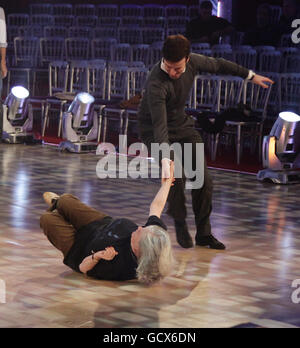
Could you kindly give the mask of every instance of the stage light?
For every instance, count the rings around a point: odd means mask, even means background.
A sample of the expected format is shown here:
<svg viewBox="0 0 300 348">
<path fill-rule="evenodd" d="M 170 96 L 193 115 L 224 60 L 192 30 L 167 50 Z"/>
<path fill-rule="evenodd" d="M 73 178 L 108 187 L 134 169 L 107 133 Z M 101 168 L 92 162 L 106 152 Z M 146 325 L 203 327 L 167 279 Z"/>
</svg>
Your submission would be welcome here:
<svg viewBox="0 0 300 348">
<path fill-rule="evenodd" d="M 12 88 L 3 105 L 3 132 L 2 139 L 7 142 L 12 143 L 20 143 L 25 141 L 32 137 L 32 126 L 33 122 L 32 117 L 32 109 L 28 107 L 27 99 L 29 95 L 29 91 L 25 88 L 21 86 L 16 86 Z"/>
<path fill-rule="evenodd" d="M 95 100 L 93 96 L 87 93 L 79 93 L 71 104 L 68 110 L 68 112 L 72 114 L 73 116 L 73 128 L 78 129 L 82 127 L 85 127 L 87 122 L 88 122 L 89 115 L 92 111 L 93 107 L 93 104 Z"/>
<path fill-rule="evenodd" d="M 273 126 L 269 136 L 264 137 L 263 146 L 263 165 L 265 169 L 259 172 L 257 176 L 260 181 L 269 181 L 278 184 L 287 184 L 300 182 L 300 171 L 295 170 L 300 167 L 298 161 L 300 154 L 300 141 L 299 137 L 300 133 L 300 116 L 293 112 L 287 111 L 280 113 L 278 118 Z"/>
<path fill-rule="evenodd" d="M 96 113 L 94 110 L 94 106 L 95 98 L 88 93 L 84 92 L 77 94 L 67 111 L 63 116 L 63 138 L 67 140 L 60 144 L 61 151 L 65 149 L 71 152 L 87 152 L 96 150 L 97 144 L 93 140 L 97 139 L 98 131 L 98 118 Z"/>
</svg>

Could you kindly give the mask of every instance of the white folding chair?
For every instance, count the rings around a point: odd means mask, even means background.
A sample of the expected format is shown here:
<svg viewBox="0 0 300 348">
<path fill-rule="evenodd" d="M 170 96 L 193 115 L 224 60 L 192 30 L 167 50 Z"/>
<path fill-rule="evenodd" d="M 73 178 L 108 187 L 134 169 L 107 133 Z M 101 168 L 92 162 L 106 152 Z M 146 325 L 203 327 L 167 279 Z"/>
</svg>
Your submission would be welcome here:
<svg viewBox="0 0 300 348">
<path fill-rule="evenodd" d="M 147 65 L 151 69 L 153 65 L 157 63 L 162 59 L 162 55 L 163 41 L 157 41 L 159 42 L 155 42 L 150 45 L 149 61 Z"/>
<path fill-rule="evenodd" d="M 105 106 L 107 73 L 106 61 L 102 59 L 95 60 L 90 60 L 87 65 L 88 71 L 88 92 L 95 97 L 95 103 L 94 107 L 98 115 L 98 128 L 97 141 L 100 142 L 102 129 L 102 111 Z"/>
<path fill-rule="evenodd" d="M 92 59 L 99 59 L 110 60 L 111 54 L 111 48 L 112 46 L 117 44 L 117 40 L 114 38 L 107 37 L 109 38 L 101 38 L 97 39 L 97 38 L 91 40 L 91 53 Z"/>
<path fill-rule="evenodd" d="M 72 26 L 68 28 L 67 33 L 67 37 L 70 38 L 83 38 L 87 39 L 91 38 L 92 34 L 92 28 L 88 26 Z"/>
<path fill-rule="evenodd" d="M 97 5 L 96 8 L 96 15 L 101 18 L 104 17 L 112 17 L 110 18 L 118 17 L 119 12 L 119 8 L 118 5 L 114 4 L 108 5 L 110 4 L 103 4 L 101 5 Z"/>
<path fill-rule="evenodd" d="M 66 28 L 62 26 L 57 26 L 53 25 L 55 26 L 45 26 L 44 29 L 44 36 L 42 37 L 49 38 L 65 38 L 67 34 L 66 32 Z"/>
<path fill-rule="evenodd" d="M 240 103 L 242 96 L 244 81 L 241 77 L 227 76 L 218 76 L 217 101 L 217 106 L 216 108 L 217 112 L 225 111 L 227 109 L 234 107 Z M 214 141 L 213 152 L 212 159 L 215 161 L 217 153 L 220 136 L 220 134 L 216 134 Z M 236 144 L 237 152 L 237 163 L 240 164 L 240 153 L 241 149 L 240 144 L 240 127 L 237 130 L 237 146 Z M 231 126 L 231 122 L 226 122 L 226 126 Z"/>
<path fill-rule="evenodd" d="M 110 59 L 112 62 L 119 61 L 124 61 L 129 62 L 131 59 L 131 48 L 130 44 L 123 43 L 119 43 L 111 46 L 111 54 Z"/>
<path fill-rule="evenodd" d="M 211 50 L 212 52 L 212 56 L 215 58 L 223 58 L 228 60 L 232 60 L 232 57 L 233 53 L 231 48 L 226 48 L 213 46 Z"/>
<path fill-rule="evenodd" d="M 143 26 L 143 23 L 144 19 L 142 16 L 136 17 L 128 16 L 125 16 L 121 17 L 120 27 L 120 31 L 121 31 L 121 27 L 131 27 L 138 28 Z"/>
<path fill-rule="evenodd" d="M 238 48 L 233 49 L 232 55 L 233 61 L 240 65 L 249 69 L 255 70 L 256 66 L 257 59 L 257 55 L 256 50 L 247 48 L 240 48 L 236 47 Z"/>
<path fill-rule="evenodd" d="M 35 26 L 47 26 L 54 25 L 54 18 L 52 15 L 46 14 L 36 14 L 30 16 L 30 25 Z"/>
<path fill-rule="evenodd" d="M 280 111 L 293 111 L 299 114 L 300 110 L 300 104 L 299 100 L 300 92 L 300 73 L 287 73 L 283 74 L 280 74 L 280 93 L 279 95 L 280 99 L 279 104 L 280 102 Z"/>
<path fill-rule="evenodd" d="M 121 18 L 126 17 L 135 17 L 135 18 L 144 16 L 143 15 L 143 7 L 139 5 L 121 5 L 119 11 L 120 9 L 120 16 Z"/>
<path fill-rule="evenodd" d="M 268 51 L 260 52 L 259 55 L 258 62 L 259 60 L 258 71 L 275 72 L 279 72 L 280 70 L 281 57 L 281 53 L 280 51 L 270 50 L 272 51 Z"/>
<path fill-rule="evenodd" d="M 25 84 L 30 91 L 31 89 L 31 74 L 33 70 L 37 67 L 38 59 L 39 41 L 37 37 L 31 37 L 28 36 L 24 37 L 14 37 L 14 58 L 13 65 L 8 69 L 7 84 L 7 90 L 10 91 L 11 79 L 14 83 L 22 81 L 21 84 L 24 85 L 24 73 L 25 75 Z"/>
<path fill-rule="evenodd" d="M 71 4 L 63 3 L 55 3 L 57 4 L 53 4 L 53 15 L 72 15 L 73 13 L 73 6 Z"/>
<path fill-rule="evenodd" d="M 7 25 L 8 27 L 13 26 L 20 26 L 29 25 L 30 23 L 30 18 L 28 14 L 22 13 L 12 13 L 7 15 Z"/>
<path fill-rule="evenodd" d="M 149 59 L 150 49 L 150 45 L 140 44 L 136 45 L 131 45 L 131 61 L 140 61 L 142 62 L 147 66 Z"/>
<path fill-rule="evenodd" d="M 148 17 L 164 17 L 165 15 L 165 7 L 163 6 L 151 4 L 147 5 L 144 5 L 143 8 L 143 14 L 145 18 Z"/>
<path fill-rule="evenodd" d="M 62 61 L 64 58 L 64 38 L 54 37 L 45 37 L 40 39 L 40 67 L 47 68 L 48 70 L 48 66 L 51 61 Z"/>
<path fill-rule="evenodd" d="M 98 17 L 93 15 L 79 15 L 75 17 L 75 26 L 82 27 L 80 26 L 90 27 L 94 28 L 97 24 L 98 20 Z"/>
<path fill-rule="evenodd" d="M 154 29 L 165 29 L 166 21 L 165 17 L 143 17 L 143 27 L 146 27 Z"/>
<path fill-rule="evenodd" d="M 34 4 L 29 4 L 29 7 L 30 15 L 51 15 L 53 12 L 53 4 L 45 3 L 32 3 Z"/>
<path fill-rule="evenodd" d="M 78 38 L 66 38 L 65 41 L 65 50 L 66 58 L 68 61 L 77 60 L 85 60 L 89 59 L 89 39 L 80 37 L 76 37 Z"/>
<path fill-rule="evenodd" d="M 125 62 L 112 62 L 108 68 L 108 91 L 107 95 L 108 103 L 102 108 L 101 113 L 103 120 L 103 142 L 106 142 L 108 123 L 110 124 L 110 131 L 114 129 L 114 124 L 117 124 L 117 130 L 118 134 L 123 134 L 124 117 L 125 109 L 119 107 L 118 104 L 122 101 L 128 99 L 129 92 L 128 85 L 128 67 Z"/>
<path fill-rule="evenodd" d="M 218 99 L 219 77 L 215 75 L 204 74 L 202 75 L 198 75 L 194 78 L 194 82 L 189 103 L 189 106 L 192 110 L 192 115 L 195 110 L 200 118 L 202 112 L 217 113 Z M 216 135 L 203 133 L 203 138 L 207 139 L 206 143 L 209 147 L 209 150 L 213 159 L 214 153 L 215 141 Z M 195 125 L 196 129 L 201 130 L 201 127 L 198 123 L 197 119 Z"/>
<path fill-rule="evenodd" d="M 188 17 L 184 16 L 168 16 L 165 18 L 166 24 L 166 28 L 168 29 L 182 27 L 186 27 L 186 25 L 188 21 Z"/>
<path fill-rule="evenodd" d="M 165 37 L 165 32 L 164 28 L 160 28 L 152 27 L 154 28 L 148 27 L 144 27 L 142 28 L 143 42 L 145 44 L 152 44 L 155 42 L 164 41 Z"/>
<path fill-rule="evenodd" d="M 91 4 L 75 4 L 73 7 L 73 14 L 76 16 L 92 16 L 96 15 L 96 12 L 95 5 Z"/>
<path fill-rule="evenodd" d="M 141 96 L 146 82 L 149 71 L 147 68 L 135 67 L 128 67 L 128 75 L 127 79 L 128 87 L 128 99 L 137 96 Z M 122 134 L 127 135 L 128 133 L 129 127 L 131 127 L 131 135 L 133 132 L 137 135 L 137 108 L 127 107 L 124 113 L 124 126 Z"/>
<path fill-rule="evenodd" d="M 56 26 L 61 26 L 66 28 L 66 29 L 74 25 L 75 19 L 76 18 L 72 15 L 54 15 L 53 18 L 54 18 L 54 22 Z"/>
<path fill-rule="evenodd" d="M 60 136 L 61 128 L 61 121 L 63 116 L 64 108 L 66 101 L 65 99 L 55 97 L 60 94 L 63 95 L 67 93 L 68 89 L 69 70 L 69 66 L 68 62 L 64 61 L 54 61 L 49 63 L 49 68 L 48 73 L 49 79 L 49 96 L 46 100 L 45 110 L 44 112 L 42 126 L 42 137 L 44 137 L 46 132 L 46 128 L 49 127 L 49 121 L 52 114 L 54 118 L 57 119 L 57 114 L 59 115 L 58 117 L 59 123 L 58 136 Z"/>
<path fill-rule="evenodd" d="M 281 57 L 280 72 L 285 73 L 294 72 L 298 72 L 296 71 L 300 69 L 299 68 L 296 70 L 293 69 L 296 68 L 294 63 L 296 62 L 300 52 L 297 48 L 287 47 L 283 47 L 285 48 L 278 48 L 278 52 L 279 50 L 281 53 Z"/>
<path fill-rule="evenodd" d="M 132 27 L 123 26 L 119 27 L 119 41 L 120 43 L 135 44 L 142 44 L 143 39 L 141 31 L 139 27 Z"/>
</svg>

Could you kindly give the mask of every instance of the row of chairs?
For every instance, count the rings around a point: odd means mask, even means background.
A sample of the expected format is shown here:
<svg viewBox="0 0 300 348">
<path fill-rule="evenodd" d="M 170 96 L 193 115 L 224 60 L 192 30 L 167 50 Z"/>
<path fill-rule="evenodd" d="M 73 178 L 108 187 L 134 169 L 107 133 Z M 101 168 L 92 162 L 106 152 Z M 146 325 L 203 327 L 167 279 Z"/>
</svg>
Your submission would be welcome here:
<svg viewBox="0 0 300 348">
<path fill-rule="evenodd" d="M 270 118 L 280 111 L 287 109 L 300 113 L 300 107 L 299 97 L 300 89 L 300 73 L 278 73 L 262 72 L 262 75 L 266 76 L 273 80 L 275 83 L 270 93 L 268 103 L 270 115 L 269 113 Z M 222 104 L 217 103 L 213 94 L 211 93 L 214 81 L 214 77 L 202 75 L 198 82 L 198 77 L 195 78 L 193 91 L 191 96 L 191 100 L 189 104 L 191 108 L 196 109 L 207 108 L 213 111 L 219 112 L 227 107 L 222 107 Z M 240 100 L 240 93 L 234 94 L 236 99 L 232 99 L 231 105 L 237 105 Z M 242 79 L 234 78 L 233 80 L 241 83 Z M 269 115 L 265 114 L 265 118 Z M 223 77 L 226 81 L 226 77 Z"/>
<path fill-rule="evenodd" d="M 36 15 L 29 17 L 23 14 L 8 15 L 13 17 L 8 18 L 8 27 L 11 28 L 23 26 L 51 26 L 55 25 L 67 27 L 76 25 L 81 26 L 95 27 L 100 26 L 112 26 L 117 27 L 121 25 L 142 26 L 155 26 L 167 28 L 179 25 L 185 26 L 190 19 L 189 17 L 181 16 L 159 17 L 161 16 L 149 17 L 145 17 L 137 16 L 133 17 L 129 16 L 117 17 L 108 17 L 88 16 L 84 15 L 76 16 L 68 15 L 62 16 L 40 15 Z"/>
<path fill-rule="evenodd" d="M 49 62 L 56 60 L 79 61 L 93 59 L 103 59 L 110 62 L 121 61 L 131 62 L 140 61 L 143 66 L 151 67 L 161 58 L 162 42 L 155 43 L 151 45 L 140 45 L 118 44 L 115 39 L 95 39 L 91 41 L 91 53 L 88 39 L 66 39 L 42 38 L 39 40 L 35 38 L 15 38 L 14 56 L 8 70 L 7 91 L 9 91 L 11 84 L 18 80 L 23 80 L 22 84 L 33 90 L 35 95 L 37 77 L 44 76 L 48 69 Z"/>
<path fill-rule="evenodd" d="M 62 118 L 64 110 L 65 110 L 69 100 L 74 98 L 75 94 L 82 92 L 87 92 L 95 96 L 98 108 L 101 112 L 106 114 L 110 111 L 113 115 L 117 114 L 117 119 L 121 122 L 124 110 L 115 106 L 119 102 L 127 100 L 136 95 L 141 95 L 149 70 L 143 66 L 142 62 L 135 62 L 129 65 L 127 62 L 118 62 L 112 63 L 107 66 L 104 60 L 73 62 L 59 61 L 51 62 L 49 66 L 49 96 L 46 100 L 45 111 L 42 134 L 44 136 L 48 125 L 51 112 L 55 115 L 59 114 L 58 136 L 61 136 Z M 107 127 L 105 125 L 104 139 Z M 107 121 L 103 123 L 106 125 Z"/>
<path fill-rule="evenodd" d="M 118 44 L 116 39 L 96 39 L 90 40 L 82 38 L 41 38 L 41 39 L 25 37 L 16 37 L 14 41 L 14 55 L 11 67 L 42 67 L 47 68 L 50 61 L 55 60 L 78 60 L 99 59 L 103 59 L 113 61 L 143 61 L 146 66 L 151 66 L 159 60 L 163 43 L 162 41 L 157 41 L 151 45 L 147 44 L 142 45 L 138 44 Z"/>
<path fill-rule="evenodd" d="M 97 5 L 91 4 L 54 4 L 36 3 L 29 5 L 29 11 L 30 15 L 40 15 L 44 14 L 49 15 L 95 15 L 101 17 L 115 17 L 130 16 L 135 17 L 142 16 L 146 17 L 165 16 L 186 16 L 193 17 L 198 14 L 198 5 L 193 5 L 189 6 L 172 4 L 164 6 L 162 5 L 149 4 L 141 5 L 128 5 L 108 4 L 101 4 Z"/>
<path fill-rule="evenodd" d="M 14 54 L 10 66 L 10 72 L 25 70 L 29 74 L 31 69 L 35 74 L 37 70 L 46 70 L 50 61 L 57 60 L 66 60 L 70 61 L 75 60 L 102 59 L 109 61 L 125 61 L 129 62 L 136 61 L 142 61 L 148 67 L 152 67 L 161 57 L 161 53 L 163 42 L 159 40 L 151 45 L 143 44 L 138 44 L 118 43 L 116 39 L 95 39 L 91 40 L 84 38 L 42 38 L 38 39 L 33 37 L 16 37 L 14 40 Z M 218 58 L 224 58 L 235 62 L 250 69 L 257 71 L 272 72 L 299 72 L 299 51 L 295 48 L 281 48 L 277 50 L 273 47 L 266 46 L 253 48 L 248 46 L 235 47 L 233 50 L 230 45 L 216 45 L 210 48 L 208 44 L 192 44 L 192 51 L 198 53 Z"/>
<path fill-rule="evenodd" d="M 59 26 L 34 27 L 28 26 L 30 27 L 17 27 L 10 31 L 10 36 L 7 41 L 12 44 L 15 37 L 38 37 L 36 38 L 47 37 L 61 38 L 74 37 L 91 39 L 96 38 L 113 38 L 122 43 L 124 42 L 134 44 L 142 43 L 149 44 L 158 41 L 164 40 L 166 36 L 179 33 L 184 34 L 185 30 L 185 27 L 180 27 L 168 28 L 166 31 L 164 28 L 142 27 L 123 26 L 118 28 L 110 27 L 102 27 L 92 28 L 84 26 L 71 26 L 67 28 Z"/>
<path fill-rule="evenodd" d="M 287 72 L 300 72 L 299 63 L 299 49 L 294 47 L 280 47 L 276 48 L 272 46 L 258 46 L 254 47 L 248 46 L 231 47 L 230 45 L 226 44 L 213 46 L 211 49 L 202 44 L 192 44 L 192 50 L 195 52 L 218 58 L 223 58 L 234 61 L 243 66 L 257 71 L 278 72 L 284 73 Z"/>
</svg>

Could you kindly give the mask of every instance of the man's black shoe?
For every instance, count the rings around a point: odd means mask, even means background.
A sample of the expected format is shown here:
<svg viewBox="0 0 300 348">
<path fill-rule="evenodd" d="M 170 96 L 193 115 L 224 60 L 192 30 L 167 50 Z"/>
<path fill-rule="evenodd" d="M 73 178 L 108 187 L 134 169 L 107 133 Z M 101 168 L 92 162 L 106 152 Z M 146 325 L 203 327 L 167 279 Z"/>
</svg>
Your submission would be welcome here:
<svg viewBox="0 0 300 348">
<path fill-rule="evenodd" d="M 201 246 L 209 246 L 211 249 L 224 250 L 226 249 L 226 246 L 215 238 L 213 235 L 207 235 L 209 236 L 198 237 L 196 241 L 196 245 Z"/>
<path fill-rule="evenodd" d="M 175 221 L 176 237 L 178 243 L 181 247 L 185 248 L 189 248 L 193 247 L 193 242 L 191 237 L 188 231 L 188 229 L 187 225 L 185 221 Z"/>
</svg>

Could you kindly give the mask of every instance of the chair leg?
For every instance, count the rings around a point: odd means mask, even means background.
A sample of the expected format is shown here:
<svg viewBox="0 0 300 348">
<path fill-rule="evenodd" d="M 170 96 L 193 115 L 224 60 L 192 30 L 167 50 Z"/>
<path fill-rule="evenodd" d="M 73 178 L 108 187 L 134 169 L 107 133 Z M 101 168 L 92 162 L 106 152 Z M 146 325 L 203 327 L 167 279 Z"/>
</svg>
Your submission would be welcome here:
<svg viewBox="0 0 300 348">
<path fill-rule="evenodd" d="M 128 112 L 123 113 L 125 114 L 125 124 L 123 134 L 126 135 L 127 135 L 128 130 L 128 126 L 129 118 Z"/>
<path fill-rule="evenodd" d="M 7 96 L 9 94 L 10 90 L 10 86 L 11 74 L 10 70 L 8 70 L 7 79 Z"/>
<path fill-rule="evenodd" d="M 63 113 L 63 112 L 62 108 L 60 111 L 59 118 L 58 132 L 57 136 L 58 134 L 58 137 L 60 137 L 62 130 Z"/>
<path fill-rule="evenodd" d="M 98 117 L 98 130 L 97 139 L 97 143 L 100 143 L 101 136 L 102 124 L 102 117 L 101 112 Z"/>
<path fill-rule="evenodd" d="M 212 148 L 212 161 L 216 161 L 216 158 L 218 146 L 220 135 L 220 133 L 217 133 L 215 136 L 214 142 L 211 144 L 213 145 Z"/>
<path fill-rule="evenodd" d="M 263 161 L 262 157 L 262 153 L 263 139 L 263 123 L 260 127 L 259 132 L 259 141 L 258 139 L 259 143 L 258 142 L 259 149 L 259 162 L 262 162 Z"/>
<path fill-rule="evenodd" d="M 100 107 L 99 111 L 99 115 L 98 130 L 97 141 L 99 144 L 101 139 L 102 123 L 103 119 L 103 115 L 102 113 L 105 106 L 103 105 L 101 106 Z"/>
<path fill-rule="evenodd" d="M 238 125 L 237 128 L 237 146 L 236 144 L 237 148 L 237 162 L 238 166 L 240 164 L 241 152 L 241 125 Z"/>
<path fill-rule="evenodd" d="M 107 118 L 108 117 L 104 116 L 104 120 L 103 133 L 103 141 L 105 144 L 106 139 L 107 127 Z"/>
<path fill-rule="evenodd" d="M 60 137 L 62 133 L 62 124 L 63 120 L 64 108 L 66 101 L 63 101 L 61 104 L 59 118 L 58 133 L 58 137 Z"/>
<path fill-rule="evenodd" d="M 44 118 L 42 114 L 42 117 L 43 121 L 42 122 L 42 137 L 46 136 L 45 135 L 46 126 L 48 121 L 49 113 L 48 115 L 49 111 L 49 105 L 47 102 L 45 109 Z"/>
</svg>

